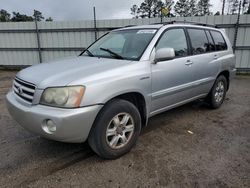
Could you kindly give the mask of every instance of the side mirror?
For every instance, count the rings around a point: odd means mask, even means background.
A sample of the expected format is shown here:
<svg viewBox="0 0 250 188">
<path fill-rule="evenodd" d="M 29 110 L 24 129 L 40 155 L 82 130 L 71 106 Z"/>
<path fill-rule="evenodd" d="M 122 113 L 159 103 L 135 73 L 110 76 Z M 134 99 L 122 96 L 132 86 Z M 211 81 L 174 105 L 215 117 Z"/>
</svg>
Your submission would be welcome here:
<svg viewBox="0 0 250 188">
<path fill-rule="evenodd" d="M 162 49 L 158 49 L 155 54 L 155 63 L 162 61 L 164 61 L 171 60 L 175 58 L 175 50 L 172 48 L 160 48 Z"/>
</svg>

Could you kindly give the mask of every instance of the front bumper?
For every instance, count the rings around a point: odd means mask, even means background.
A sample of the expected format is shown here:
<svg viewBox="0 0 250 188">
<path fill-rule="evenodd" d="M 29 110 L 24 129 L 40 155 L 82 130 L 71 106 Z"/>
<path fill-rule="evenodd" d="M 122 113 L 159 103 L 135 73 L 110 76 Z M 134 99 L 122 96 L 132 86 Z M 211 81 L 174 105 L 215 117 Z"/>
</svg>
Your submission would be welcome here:
<svg viewBox="0 0 250 188">
<path fill-rule="evenodd" d="M 66 142 L 79 143 L 83 142 L 87 139 L 93 123 L 98 113 L 102 107 L 102 105 L 97 105 L 86 107 L 79 108 L 75 109 L 67 109 L 57 108 L 40 105 L 26 106 L 17 101 L 14 93 L 11 91 L 6 95 L 7 101 L 7 106 L 10 113 L 15 120 L 23 127 L 28 130 L 32 132 L 40 135 L 46 138 L 58 141 Z M 56 125 L 56 130 L 53 134 L 46 132 L 43 128 L 44 123 L 48 119 L 52 120 Z"/>
</svg>

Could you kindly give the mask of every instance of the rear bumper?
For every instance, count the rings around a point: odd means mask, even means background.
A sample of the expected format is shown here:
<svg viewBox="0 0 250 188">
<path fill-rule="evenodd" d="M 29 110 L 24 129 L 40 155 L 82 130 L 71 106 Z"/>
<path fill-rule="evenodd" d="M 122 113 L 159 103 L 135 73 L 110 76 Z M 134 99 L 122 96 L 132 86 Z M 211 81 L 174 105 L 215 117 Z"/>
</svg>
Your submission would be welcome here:
<svg viewBox="0 0 250 188">
<path fill-rule="evenodd" d="M 101 105 L 97 105 L 88 107 L 84 107 L 75 109 L 64 109 L 51 107 L 40 105 L 29 106 L 25 106 L 21 104 L 17 101 L 15 96 L 12 91 L 7 94 L 6 98 L 7 104 L 8 109 L 13 118 L 23 127 L 28 130 L 32 132 L 40 135 L 46 138 L 58 141 L 66 142 L 79 143 L 86 141 L 87 138 L 93 123 L 98 113 L 102 107 Z M 49 133 L 45 131 L 43 127 L 45 123 L 48 119 L 52 120 L 56 126 L 56 131 L 53 133 Z"/>
</svg>

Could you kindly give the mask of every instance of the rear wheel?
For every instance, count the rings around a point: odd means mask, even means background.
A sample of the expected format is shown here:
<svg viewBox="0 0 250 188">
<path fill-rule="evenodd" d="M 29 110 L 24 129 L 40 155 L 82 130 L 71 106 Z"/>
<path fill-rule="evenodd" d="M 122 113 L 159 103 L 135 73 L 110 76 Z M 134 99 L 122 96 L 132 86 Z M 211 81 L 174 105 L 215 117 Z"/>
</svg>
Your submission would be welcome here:
<svg viewBox="0 0 250 188">
<path fill-rule="evenodd" d="M 115 99 L 108 103 L 104 107 L 98 116 L 96 120 L 90 133 L 88 141 L 91 147 L 97 154 L 103 158 L 110 159 L 114 159 L 119 157 L 129 152 L 136 142 L 140 133 L 141 127 L 141 120 L 140 115 L 136 107 L 131 103 L 125 100 Z"/>
<path fill-rule="evenodd" d="M 225 76 L 222 75 L 218 77 L 215 82 L 207 98 L 208 103 L 210 104 L 211 108 L 216 109 L 220 107 L 223 103 L 226 95 L 227 87 L 227 78 L 226 80 Z"/>
</svg>

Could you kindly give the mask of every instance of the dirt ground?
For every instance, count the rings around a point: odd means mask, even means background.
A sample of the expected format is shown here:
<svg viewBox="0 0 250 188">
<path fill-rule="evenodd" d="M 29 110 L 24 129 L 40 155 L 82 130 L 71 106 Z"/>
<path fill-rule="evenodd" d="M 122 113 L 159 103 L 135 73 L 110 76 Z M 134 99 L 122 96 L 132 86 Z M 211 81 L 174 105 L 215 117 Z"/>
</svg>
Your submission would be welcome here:
<svg viewBox="0 0 250 188">
<path fill-rule="evenodd" d="M 219 110 L 211 110 L 203 103 L 197 101 L 159 115 L 150 119 L 148 127 L 144 129 L 135 148 L 128 154 L 116 160 L 103 160 L 93 153 L 87 144 L 67 144 L 46 140 L 24 130 L 11 118 L 6 109 L 5 102 L 5 95 L 11 86 L 11 80 L 14 76 L 15 72 L 0 71 L 0 187 L 116 187 L 237 187 L 250 187 L 250 77 L 238 76 L 233 82 L 225 102 Z"/>
</svg>

